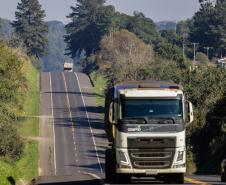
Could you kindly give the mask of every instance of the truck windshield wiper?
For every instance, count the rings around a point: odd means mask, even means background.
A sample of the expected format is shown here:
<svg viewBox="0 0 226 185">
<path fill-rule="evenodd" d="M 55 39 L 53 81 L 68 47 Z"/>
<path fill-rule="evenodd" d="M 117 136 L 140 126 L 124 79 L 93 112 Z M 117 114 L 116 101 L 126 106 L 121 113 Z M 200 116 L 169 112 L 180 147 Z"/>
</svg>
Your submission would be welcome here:
<svg viewBox="0 0 226 185">
<path fill-rule="evenodd" d="M 174 118 L 173 117 L 169 117 L 163 118 L 159 117 L 157 118 L 149 118 L 149 120 L 155 119 L 153 120 L 155 120 L 157 124 L 175 124 L 176 123 Z"/>
<path fill-rule="evenodd" d="M 146 117 L 129 117 L 131 118 L 126 118 L 125 121 L 128 122 L 135 124 L 148 124 L 148 118 Z"/>
<path fill-rule="evenodd" d="M 130 124 L 176 124 L 176 122 L 174 118 L 172 117 L 168 117 L 164 118 L 160 117 L 129 117 L 131 118 L 126 118 L 125 121 L 126 122 Z"/>
</svg>

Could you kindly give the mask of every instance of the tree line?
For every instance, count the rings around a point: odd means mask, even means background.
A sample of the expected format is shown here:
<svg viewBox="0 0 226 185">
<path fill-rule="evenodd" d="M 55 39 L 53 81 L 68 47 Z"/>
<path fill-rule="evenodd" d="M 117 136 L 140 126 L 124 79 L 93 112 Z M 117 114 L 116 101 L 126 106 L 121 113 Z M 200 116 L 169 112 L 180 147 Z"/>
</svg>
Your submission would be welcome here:
<svg viewBox="0 0 226 185">
<path fill-rule="evenodd" d="M 47 28 L 44 22 L 45 14 L 37 0 L 22 0 L 18 4 L 15 14 L 15 20 L 11 23 L 14 28 L 14 32 L 10 39 L 6 41 L 0 34 L 0 136 L 0 159 L 8 162 L 13 163 L 20 159 L 23 156 L 25 144 L 24 140 L 18 132 L 18 127 L 16 123 L 23 118 L 21 117 L 23 110 L 25 94 L 28 89 L 26 76 L 26 72 L 24 70 L 24 66 L 29 64 L 32 56 L 34 61 L 38 59 L 45 54 L 47 42 L 46 38 Z M 1 26 L 1 19 L 0 21 L 0 28 Z"/>
</svg>

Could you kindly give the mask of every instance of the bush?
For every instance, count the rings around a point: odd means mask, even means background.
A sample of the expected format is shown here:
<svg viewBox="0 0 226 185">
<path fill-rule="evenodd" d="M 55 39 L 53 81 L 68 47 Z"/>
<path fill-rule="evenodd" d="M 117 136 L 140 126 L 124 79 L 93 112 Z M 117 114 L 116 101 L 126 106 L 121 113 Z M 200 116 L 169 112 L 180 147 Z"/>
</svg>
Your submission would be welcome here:
<svg viewBox="0 0 226 185">
<path fill-rule="evenodd" d="M 23 104 L 25 91 L 27 86 L 27 82 L 25 77 L 25 73 L 23 72 L 23 68 L 25 61 L 29 59 L 23 53 L 23 52 L 18 49 L 15 49 L 8 47 L 3 42 L 0 46 L 0 82 L 1 86 L 0 91 L 0 156 L 6 159 L 14 162 L 21 158 L 23 152 L 24 146 L 23 142 L 17 131 L 15 123 L 18 119 L 20 113 L 23 112 Z"/>
<path fill-rule="evenodd" d="M 24 144 L 22 141 L 21 137 L 19 136 L 17 131 L 13 126 L 12 124 L 8 123 L 0 123 L 0 136 L 1 134 L 0 141 L 0 156 L 11 160 L 15 161 L 21 158 L 22 154 L 23 154 Z"/>
</svg>

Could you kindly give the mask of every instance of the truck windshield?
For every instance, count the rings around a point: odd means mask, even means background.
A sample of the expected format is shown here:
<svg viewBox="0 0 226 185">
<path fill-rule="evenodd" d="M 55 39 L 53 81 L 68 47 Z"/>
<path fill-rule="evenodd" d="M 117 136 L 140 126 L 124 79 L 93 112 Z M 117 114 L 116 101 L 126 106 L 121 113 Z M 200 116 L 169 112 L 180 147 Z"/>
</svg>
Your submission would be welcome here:
<svg viewBox="0 0 226 185">
<path fill-rule="evenodd" d="M 174 119 L 182 118 L 183 116 L 182 100 L 180 99 L 144 99 L 146 100 L 138 99 L 127 99 L 122 101 L 122 119 L 142 118 L 176 118 Z"/>
</svg>

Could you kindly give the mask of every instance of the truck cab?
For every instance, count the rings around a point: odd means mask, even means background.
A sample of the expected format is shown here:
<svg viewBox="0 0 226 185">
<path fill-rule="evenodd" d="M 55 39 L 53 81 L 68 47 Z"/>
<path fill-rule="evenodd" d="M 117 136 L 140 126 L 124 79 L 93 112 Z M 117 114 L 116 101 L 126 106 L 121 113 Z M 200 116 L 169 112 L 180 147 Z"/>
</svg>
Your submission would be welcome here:
<svg viewBox="0 0 226 185">
<path fill-rule="evenodd" d="M 105 158 L 106 162 L 105 175 L 106 173 L 106 181 L 111 182 L 129 182 L 131 177 L 154 177 L 167 183 L 184 183 L 184 175 L 186 171 L 186 144 L 185 137 L 186 128 L 193 120 L 193 115 L 192 104 L 186 100 L 183 89 L 180 85 L 166 82 L 148 81 L 143 81 L 139 82 L 128 82 L 116 85 L 109 90 L 106 96 L 105 105 L 105 122 L 106 130 L 111 149 L 106 150 Z"/>
<path fill-rule="evenodd" d="M 73 72 L 74 69 L 72 68 L 74 67 L 73 60 L 65 60 L 64 63 L 63 68 L 65 73 L 66 72 Z"/>
</svg>

